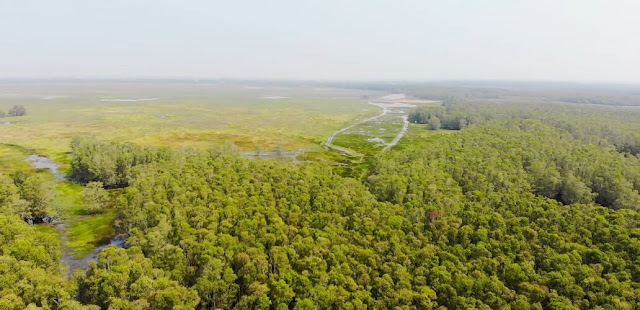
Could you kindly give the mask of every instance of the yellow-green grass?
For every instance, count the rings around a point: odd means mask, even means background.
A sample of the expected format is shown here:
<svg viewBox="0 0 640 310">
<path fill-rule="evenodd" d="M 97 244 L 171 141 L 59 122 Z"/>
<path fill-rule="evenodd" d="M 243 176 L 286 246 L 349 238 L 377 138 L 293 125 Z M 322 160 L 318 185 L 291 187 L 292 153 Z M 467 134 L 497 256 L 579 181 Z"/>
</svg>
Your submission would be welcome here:
<svg viewBox="0 0 640 310">
<path fill-rule="evenodd" d="M 54 239 L 58 238 L 58 230 L 57 228 L 50 225 L 40 224 L 36 225 L 33 225 L 34 229 L 39 233 L 46 236 L 50 239 Z"/>
<path fill-rule="evenodd" d="M 67 242 L 66 246 L 72 249 L 72 254 L 78 257 L 82 257 L 99 245 L 107 240 L 114 235 L 113 222 L 115 218 L 115 213 L 113 209 L 108 209 L 103 213 L 70 220 L 68 225 L 66 226 L 67 236 Z"/>
<path fill-rule="evenodd" d="M 297 149 L 318 148 L 332 132 L 341 128 L 356 118 L 375 113 L 362 96 L 376 97 L 379 93 L 368 91 L 335 89 L 329 90 L 319 90 L 308 87 L 280 87 L 254 88 L 238 85 L 202 85 L 170 84 L 154 85 L 141 84 L 95 83 L 76 85 L 64 84 L 57 88 L 50 85 L 24 85 L 12 86 L 22 91 L 22 96 L 6 101 L 0 110 L 5 110 L 14 104 L 23 104 L 27 109 L 27 116 L 2 119 L 12 123 L 0 126 L 0 143 L 10 143 L 33 149 L 52 158 L 63 165 L 63 171 L 68 169 L 69 140 L 74 136 L 91 134 L 103 139 L 133 142 L 144 145 L 191 146 L 204 146 L 232 141 L 244 150 L 252 150 L 258 147 L 269 149 L 279 146 L 290 150 Z M 144 98 L 157 97 L 156 101 L 120 102 L 106 102 L 101 100 L 112 98 Z M 67 95 L 63 98 L 41 99 L 47 95 Z M 263 99 L 273 95 L 291 97 L 282 99 Z M 95 91 L 106 88 L 107 93 Z"/>
<path fill-rule="evenodd" d="M 0 144 L 0 173 L 7 175 L 9 175 L 18 171 L 23 171 L 32 169 L 31 165 L 24 160 L 30 154 L 29 150 L 23 148 L 15 145 Z"/>
<path fill-rule="evenodd" d="M 82 185 L 66 181 L 55 184 L 53 188 L 55 195 L 54 202 L 54 206 L 60 217 L 66 223 L 65 228 L 67 239 L 66 246 L 72 249 L 72 254 L 81 257 L 90 251 L 106 239 L 110 237 L 114 234 L 113 222 L 115 218 L 115 211 L 107 208 L 104 212 L 96 214 L 89 214 L 83 200 L 83 196 L 85 188 Z"/>
<path fill-rule="evenodd" d="M 455 134 L 459 132 L 458 130 L 429 130 L 427 125 L 423 124 L 416 124 L 410 123 L 407 131 L 403 137 L 395 147 L 394 145 L 394 149 L 402 149 L 409 146 L 418 144 L 423 143 L 421 144 L 432 142 L 437 139 L 441 137 L 446 135 Z"/>
<path fill-rule="evenodd" d="M 87 214 L 84 207 L 83 197 L 84 189 L 82 185 L 68 181 L 64 181 L 58 183 L 53 186 L 54 195 L 54 207 L 63 219 L 67 219 L 73 217 L 83 216 Z"/>
</svg>

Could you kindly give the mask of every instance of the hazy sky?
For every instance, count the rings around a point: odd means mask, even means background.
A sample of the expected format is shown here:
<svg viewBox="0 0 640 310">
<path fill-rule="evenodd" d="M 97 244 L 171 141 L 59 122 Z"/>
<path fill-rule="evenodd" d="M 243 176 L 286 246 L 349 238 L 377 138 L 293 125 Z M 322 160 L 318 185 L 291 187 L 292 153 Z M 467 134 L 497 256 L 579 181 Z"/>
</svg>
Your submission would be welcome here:
<svg viewBox="0 0 640 310">
<path fill-rule="evenodd" d="M 430 80 L 473 79 L 566 80 L 640 82 L 640 1 L 582 0 L 569 1 L 551 0 L 382 1 L 372 0 L 257 0 L 253 1 L 177 0 L 0 0 L 0 77 L 180 77 L 314 79 L 426 79 Z"/>
</svg>

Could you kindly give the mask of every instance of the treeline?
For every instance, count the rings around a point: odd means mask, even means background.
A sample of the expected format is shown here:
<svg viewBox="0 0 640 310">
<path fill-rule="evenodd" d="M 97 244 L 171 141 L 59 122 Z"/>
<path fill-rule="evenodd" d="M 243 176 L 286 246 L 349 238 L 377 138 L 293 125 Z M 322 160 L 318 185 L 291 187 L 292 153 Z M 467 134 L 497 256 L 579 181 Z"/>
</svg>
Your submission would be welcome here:
<svg viewBox="0 0 640 310">
<path fill-rule="evenodd" d="M 559 102 L 564 102 L 576 104 L 580 106 L 598 105 L 617 106 L 640 106 L 639 87 L 632 85 L 606 85 L 550 82 L 518 82 L 496 81 L 450 81 L 446 82 L 423 82 L 419 83 L 387 82 L 371 82 L 367 83 L 351 82 L 335 82 L 323 83 L 323 86 L 356 89 L 363 89 L 381 91 L 393 93 L 403 93 L 413 97 L 431 100 L 500 101 L 505 103 L 515 99 L 522 102 L 525 98 L 527 102 L 541 104 L 551 104 Z"/>
<path fill-rule="evenodd" d="M 496 104 L 484 102 L 472 102 L 457 99 L 453 100 L 446 100 L 442 107 L 424 106 L 414 108 L 408 116 L 411 123 L 426 124 L 429 129 L 434 130 L 440 129 L 459 130 L 471 125 L 497 120 L 514 119 L 536 119 L 569 133 L 576 139 L 601 146 L 614 146 L 618 151 L 636 155 L 640 154 L 640 110 L 634 109 L 622 109 L 595 107 L 584 107 L 578 108 L 570 106 L 542 104 L 542 105 L 520 103 L 506 104 Z"/>
<path fill-rule="evenodd" d="M 142 164 L 161 161 L 169 157 L 171 152 L 168 148 L 151 148 L 139 146 L 132 143 L 117 143 L 108 141 L 98 140 L 89 136 L 79 136 L 73 138 L 71 142 L 72 157 L 71 158 L 71 178 L 81 183 L 96 182 L 101 182 L 105 187 L 110 188 L 123 187 L 127 186 L 132 172 L 132 168 Z"/>
</svg>

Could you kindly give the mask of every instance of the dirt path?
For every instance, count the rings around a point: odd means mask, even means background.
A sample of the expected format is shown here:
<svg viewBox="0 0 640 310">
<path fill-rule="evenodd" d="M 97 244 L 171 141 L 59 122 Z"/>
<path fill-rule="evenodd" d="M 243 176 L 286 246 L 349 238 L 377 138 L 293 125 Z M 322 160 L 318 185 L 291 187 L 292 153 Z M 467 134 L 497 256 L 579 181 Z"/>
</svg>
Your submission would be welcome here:
<svg viewBox="0 0 640 310">
<path fill-rule="evenodd" d="M 383 107 L 381 114 L 360 121 L 347 127 L 341 129 L 335 132 L 330 136 L 325 144 L 326 146 L 348 154 L 354 156 L 362 156 L 362 155 L 352 150 L 342 147 L 334 145 L 333 142 L 334 138 L 339 134 L 344 132 L 360 124 L 374 120 L 387 114 L 390 109 Z M 371 101 L 369 104 L 373 104 Z"/>
<path fill-rule="evenodd" d="M 403 115 L 403 120 L 404 124 L 402 129 L 400 133 L 396 136 L 392 142 L 388 144 L 382 149 L 380 153 L 384 152 L 390 148 L 396 145 L 399 141 L 404 135 L 408 129 L 409 124 L 408 115 Z"/>
<path fill-rule="evenodd" d="M 368 104 L 380 107 L 382 108 L 382 112 L 378 115 L 359 121 L 351 125 L 334 132 L 327 140 L 325 144 L 328 147 L 352 156 L 363 156 L 363 155 L 350 149 L 333 144 L 333 141 L 336 136 L 349 130 L 358 125 L 375 120 L 385 115 L 393 110 L 405 108 L 415 107 L 414 105 L 403 103 L 398 103 L 397 100 L 404 99 L 404 95 L 398 94 L 393 94 L 369 101 Z M 385 147 L 379 152 L 381 153 L 396 145 L 406 132 L 409 124 L 408 116 L 404 110 L 399 110 L 400 114 L 404 114 L 402 118 L 404 123 L 403 127 L 399 134 L 395 137 L 393 141 L 389 143 L 385 143 Z"/>
</svg>

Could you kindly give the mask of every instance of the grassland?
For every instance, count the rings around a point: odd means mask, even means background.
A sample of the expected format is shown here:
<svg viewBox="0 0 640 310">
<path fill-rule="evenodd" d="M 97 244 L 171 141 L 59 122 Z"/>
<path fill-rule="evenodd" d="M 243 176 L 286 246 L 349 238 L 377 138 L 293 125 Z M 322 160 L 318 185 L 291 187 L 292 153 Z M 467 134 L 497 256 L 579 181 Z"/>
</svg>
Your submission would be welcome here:
<svg viewBox="0 0 640 310">
<path fill-rule="evenodd" d="M 78 257 L 82 257 L 96 246 L 103 242 L 115 234 L 113 226 L 113 222 L 115 218 L 115 213 L 113 209 L 107 209 L 100 213 L 96 214 L 89 214 L 83 200 L 84 187 L 79 184 L 66 181 L 57 183 L 53 187 L 55 195 L 53 204 L 61 219 L 65 222 L 64 229 L 66 232 L 66 246 L 72 249 L 71 254 Z"/>
<path fill-rule="evenodd" d="M 18 84 L 0 84 L 0 109 L 7 110 L 14 104 L 23 104 L 27 109 L 28 115 L 23 117 L 5 118 L 12 124 L 0 126 L 0 142 L 34 149 L 64 164 L 68 162 L 66 154 L 71 136 L 91 134 L 101 138 L 119 141 L 129 141 L 145 145 L 202 146 L 231 141 L 244 150 L 252 150 L 258 147 L 269 149 L 279 146 L 285 149 L 318 148 L 328 135 L 356 117 L 374 112 L 361 97 L 366 96 L 378 96 L 376 92 L 354 90 L 274 87 L 258 88 L 239 85 L 201 84 L 125 83 L 92 83 L 80 84 L 40 85 Z M 108 100 L 133 99 L 137 98 L 158 98 L 152 101 L 125 102 Z M 270 96 L 289 97 L 280 99 L 264 99 Z"/>
<path fill-rule="evenodd" d="M 31 165 L 24 160 L 31 152 L 27 149 L 14 145 L 0 144 L 0 172 L 8 175 L 21 170 L 27 170 L 31 169 Z"/>
</svg>

